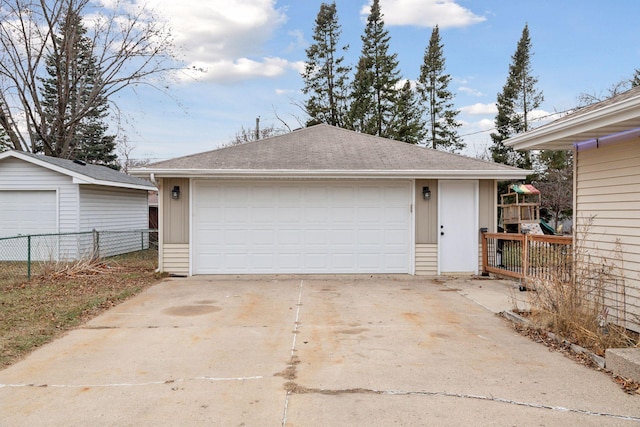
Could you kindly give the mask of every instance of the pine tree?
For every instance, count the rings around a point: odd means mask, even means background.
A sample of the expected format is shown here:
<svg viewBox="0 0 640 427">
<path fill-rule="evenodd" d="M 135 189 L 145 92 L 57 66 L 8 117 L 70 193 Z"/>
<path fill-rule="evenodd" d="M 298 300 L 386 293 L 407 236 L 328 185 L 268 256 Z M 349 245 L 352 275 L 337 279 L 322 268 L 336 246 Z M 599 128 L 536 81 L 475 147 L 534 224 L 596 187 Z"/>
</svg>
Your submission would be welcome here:
<svg viewBox="0 0 640 427">
<path fill-rule="evenodd" d="M 415 91 L 412 86 L 410 81 L 406 81 L 398 93 L 397 98 L 395 119 L 392 128 L 392 132 L 388 137 L 392 139 L 418 145 L 425 137 L 424 124 L 422 120 L 423 111 L 421 107 Z"/>
<path fill-rule="evenodd" d="M 307 59 L 302 77 L 304 81 L 303 93 L 309 97 L 303 105 L 309 117 L 307 125 L 326 123 L 343 128 L 346 121 L 348 94 L 348 75 L 350 67 L 343 65 L 344 57 L 338 55 L 339 50 L 346 51 L 349 46 L 338 47 L 341 30 L 338 20 L 336 5 L 334 1 L 330 4 L 322 3 L 318 14 L 316 18 L 313 37 L 314 43 L 306 49 Z"/>
<path fill-rule="evenodd" d="M 349 127 L 360 132 L 385 137 L 392 137 L 395 132 L 393 128 L 397 97 L 397 85 L 400 79 L 399 75 L 397 54 L 388 54 L 390 37 L 384 26 L 383 16 L 380 10 L 379 0 L 373 0 L 365 31 L 362 37 L 363 45 L 352 87 L 351 98 L 350 120 Z"/>
<path fill-rule="evenodd" d="M 64 18 L 59 28 L 59 32 L 52 40 L 64 48 L 55 50 L 46 56 L 46 70 L 49 77 L 41 79 L 41 87 L 43 110 L 43 120 L 37 132 L 41 139 L 35 143 L 36 151 L 45 151 L 42 142 L 42 138 L 47 138 L 49 145 L 55 147 L 56 152 L 47 154 L 60 158 L 65 152 L 70 157 L 118 169 L 115 135 L 106 135 L 109 126 L 104 122 L 108 114 L 108 103 L 106 97 L 97 88 L 102 86 L 100 82 L 101 73 L 96 64 L 96 59 L 93 55 L 92 42 L 86 35 L 86 29 L 83 25 L 80 16 L 72 10 Z"/>
<path fill-rule="evenodd" d="M 635 68 L 633 77 L 631 79 L 630 83 L 632 88 L 640 86 L 640 69 L 636 69 Z"/>
<path fill-rule="evenodd" d="M 433 29 L 429 44 L 425 52 L 418 85 L 419 91 L 427 113 L 427 122 L 428 126 L 426 138 L 427 145 L 435 149 L 442 149 L 446 151 L 456 152 L 466 147 L 457 131 L 461 124 L 456 119 L 458 111 L 453 108 L 453 93 L 447 88 L 451 80 L 451 76 L 445 72 L 445 60 L 443 52 L 443 46 L 439 33 L 439 28 L 437 24 Z"/>
<path fill-rule="evenodd" d="M 542 92 L 536 89 L 537 78 L 532 76 L 531 55 L 532 44 L 529 35 L 528 25 L 525 26 L 509 67 L 509 75 L 501 93 L 497 96 L 497 105 L 498 111 L 495 122 L 497 132 L 490 135 L 494 143 L 491 148 L 493 160 L 500 163 L 504 163 L 529 169 L 533 166 L 529 151 L 520 153 L 504 145 L 504 140 L 519 133 L 525 132 L 530 129 L 530 114 L 534 109 L 539 107 L 543 100 Z"/>
</svg>

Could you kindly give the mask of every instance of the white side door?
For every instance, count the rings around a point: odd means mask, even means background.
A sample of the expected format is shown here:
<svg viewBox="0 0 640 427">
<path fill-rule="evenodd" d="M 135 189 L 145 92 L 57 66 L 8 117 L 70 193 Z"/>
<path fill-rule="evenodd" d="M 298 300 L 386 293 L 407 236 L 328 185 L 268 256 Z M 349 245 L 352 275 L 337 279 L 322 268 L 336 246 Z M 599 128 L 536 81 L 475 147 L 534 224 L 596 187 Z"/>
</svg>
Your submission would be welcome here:
<svg viewBox="0 0 640 427">
<path fill-rule="evenodd" d="M 478 217 L 479 213 L 478 202 L 478 180 L 440 180 L 439 185 L 438 197 L 439 215 L 439 228 L 438 232 L 439 254 L 439 273 L 470 273 L 477 274 L 479 258 L 478 249 Z"/>
</svg>

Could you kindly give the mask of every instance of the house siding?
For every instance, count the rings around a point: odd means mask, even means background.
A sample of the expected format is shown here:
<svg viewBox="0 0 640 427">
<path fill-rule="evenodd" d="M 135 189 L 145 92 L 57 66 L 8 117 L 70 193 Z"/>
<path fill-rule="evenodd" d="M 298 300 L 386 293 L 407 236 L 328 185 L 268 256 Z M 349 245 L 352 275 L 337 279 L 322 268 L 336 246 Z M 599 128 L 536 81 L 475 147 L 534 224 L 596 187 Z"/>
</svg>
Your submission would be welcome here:
<svg viewBox="0 0 640 427">
<path fill-rule="evenodd" d="M 83 184 L 80 188 L 80 231 L 103 230 L 117 230 L 148 229 L 148 191 L 140 190 L 104 187 Z"/>
<path fill-rule="evenodd" d="M 437 275 L 438 261 L 438 249 L 437 240 L 438 218 L 437 199 L 438 201 L 438 181 L 434 179 L 423 179 L 415 181 L 415 274 L 418 275 Z M 431 194 L 430 200 L 424 200 L 422 191 L 423 187 L 429 187 Z"/>
<path fill-rule="evenodd" d="M 189 243 L 189 179 L 172 179 L 166 178 L 162 180 L 162 197 L 160 201 L 163 207 L 163 226 L 164 243 L 179 244 Z M 180 199 L 176 200 L 172 199 L 171 192 L 174 186 L 180 186 Z"/>
<path fill-rule="evenodd" d="M 415 188 L 416 194 L 415 193 L 416 244 L 437 244 L 438 216 L 437 202 L 438 198 L 438 180 L 430 179 L 432 180 L 416 180 Z M 431 197 L 428 201 L 423 199 L 422 188 L 428 186 L 431 192 Z"/>
<path fill-rule="evenodd" d="M 479 180 L 479 228 L 487 228 L 487 231 L 491 233 L 496 232 L 497 228 L 497 181 L 493 180 Z"/>
<path fill-rule="evenodd" d="M 102 233 L 98 242 L 99 256 L 111 256 L 148 248 L 148 233 L 137 233 L 130 230 L 144 230 L 148 228 L 148 191 L 105 187 L 89 185 L 81 185 L 80 190 L 80 231 L 121 231 L 117 233 Z M 93 235 L 85 234 L 79 243 L 79 249 L 80 255 L 85 255 L 94 249 Z"/>
<path fill-rule="evenodd" d="M 189 244 L 170 244 L 166 243 L 163 245 L 162 258 L 162 263 L 163 267 L 162 270 L 167 273 L 180 276 L 185 276 L 189 275 Z"/>
<path fill-rule="evenodd" d="M 416 244 L 415 257 L 415 275 L 430 275 L 435 276 L 438 272 L 438 244 Z"/>
<path fill-rule="evenodd" d="M 486 228 L 488 233 L 495 233 L 497 230 L 497 180 L 479 180 L 479 228 Z M 478 270 L 479 272 L 483 270 L 482 257 L 482 234 L 479 234 L 479 244 L 478 255 L 479 259 L 478 264 Z"/>
<path fill-rule="evenodd" d="M 576 249 L 581 268 L 578 272 L 578 277 L 595 277 L 595 273 L 604 271 L 608 274 L 597 276 L 606 283 L 605 302 L 609 309 L 608 318 L 635 331 L 640 331 L 640 190 L 640 144 L 636 139 L 630 141 L 590 150 L 576 152 L 576 174 L 575 215 L 577 248 Z"/>
</svg>

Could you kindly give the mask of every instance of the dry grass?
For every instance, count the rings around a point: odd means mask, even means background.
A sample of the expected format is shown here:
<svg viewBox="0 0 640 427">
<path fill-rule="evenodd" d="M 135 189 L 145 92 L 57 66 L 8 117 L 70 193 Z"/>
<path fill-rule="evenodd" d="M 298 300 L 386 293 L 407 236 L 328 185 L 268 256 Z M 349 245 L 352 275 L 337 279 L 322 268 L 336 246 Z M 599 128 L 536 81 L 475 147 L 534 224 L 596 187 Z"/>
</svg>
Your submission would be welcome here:
<svg viewBox="0 0 640 427">
<path fill-rule="evenodd" d="M 607 304 L 612 302 L 611 295 L 625 294 L 624 284 L 620 285 L 618 267 L 621 263 L 621 247 L 609 254 L 609 258 L 600 257 L 593 259 L 588 248 L 577 246 L 574 251 L 575 265 L 582 267 L 576 271 L 573 281 L 559 272 L 547 279 L 537 279 L 527 286 L 535 291 L 529 293 L 529 301 L 532 309 L 530 319 L 534 325 L 541 329 L 548 330 L 603 357 L 607 348 L 623 348 L 640 346 L 638 334 L 621 326 L 620 319 L 626 318 L 623 304 L 617 313 L 618 323 L 611 318 Z M 589 223 L 578 238 L 578 242 L 584 241 L 589 228 Z"/>
<path fill-rule="evenodd" d="M 103 260 L 79 261 L 74 263 L 52 264 L 38 276 L 29 281 L 18 282 L 6 280 L 0 282 L 0 367 L 9 365 L 33 350 L 81 324 L 94 316 L 136 294 L 151 285 L 158 282 L 160 278 L 155 272 L 157 261 L 157 251 L 144 251 Z"/>
<path fill-rule="evenodd" d="M 529 294 L 529 301 L 532 307 L 529 319 L 536 327 L 550 331 L 603 357 L 607 348 L 617 348 L 634 347 L 638 345 L 638 334 L 605 320 L 606 309 L 598 299 L 593 297 L 593 290 L 582 285 L 550 280 L 536 281 L 535 290 Z"/>
</svg>

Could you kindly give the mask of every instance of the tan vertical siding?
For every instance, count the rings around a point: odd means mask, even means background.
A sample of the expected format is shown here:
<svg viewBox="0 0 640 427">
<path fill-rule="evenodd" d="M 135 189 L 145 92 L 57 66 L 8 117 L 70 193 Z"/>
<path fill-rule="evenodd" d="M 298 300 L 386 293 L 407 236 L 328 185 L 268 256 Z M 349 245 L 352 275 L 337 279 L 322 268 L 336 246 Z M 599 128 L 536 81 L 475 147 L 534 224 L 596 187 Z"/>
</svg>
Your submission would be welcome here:
<svg viewBox="0 0 640 427">
<path fill-rule="evenodd" d="M 607 270 L 608 272 L 604 280 L 607 284 L 605 297 L 609 308 L 609 317 L 633 330 L 640 331 L 640 142 L 636 139 L 631 141 L 576 153 L 576 190 L 575 199 L 577 250 L 581 254 L 582 266 L 592 272 Z"/>
<path fill-rule="evenodd" d="M 479 180 L 479 228 L 487 228 L 488 233 L 493 233 L 497 231 L 497 181 L 493 180 Z M 479 238 L 479 243 L 478 256 L 479 260 L 478 265 L 478 271 L 482 272 L 482 236 L 480 233 Z"/>
<path fill-rule="evenodd" d="M 437 275 L 438 249 L 437 244 L 416 244 L 416 248 L 415 252 L 416 256 L 415 271 L 415 275 Z"/>
<path fill-rule="evenodd" d="M 189 244 L 172 244 L 164 243 L 162 251 L 162 264 L 163 266 L 162 271 L 168 273 L 176 275 L 185 276 L 189 274 Z"/>
<path fill-rule="evenodd" d="M 497 228 L 497 181 L 493 180 L 479 180 L 479 228 L 488 228 L 488 232 L 496 232 Z"/>
<path fill-rule="evenodd" d="M 183 243 L 189 243 L 189 179 L 165 178 L 162 184 L 163 197 L 161 198 L 163 206 L 163 235 L 164 243 L 176 244 Z M 180 200 L 175 200 L 171 198 L 171 192 L 174 186 L 180 186 Z"/>
<path fill-rule="evenodd" d="M 415 196 L 416 212 L 416 244 L 437 244 L 438 219 L 437 216 L 438 184 L 438 180 L 416 180 L 415 188 L 416 192 Z M 422 188 L 428 186 L 431 192 L 431 199 L 427 201 L 423 199 Z"/>
</svg>

